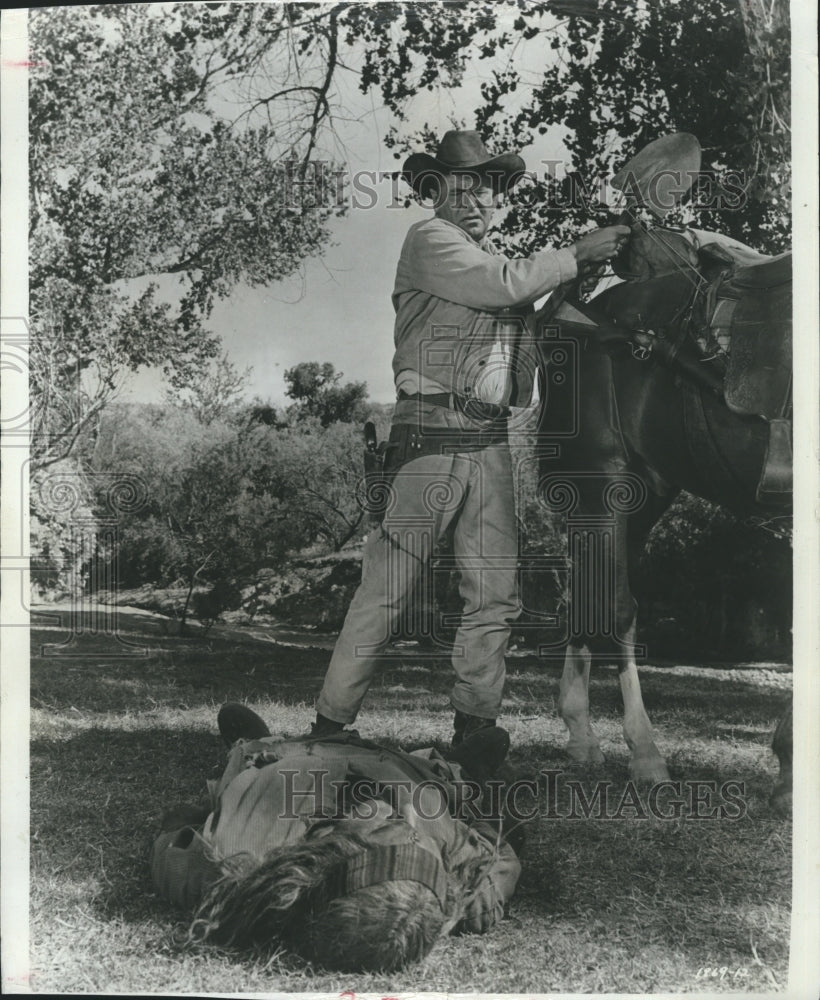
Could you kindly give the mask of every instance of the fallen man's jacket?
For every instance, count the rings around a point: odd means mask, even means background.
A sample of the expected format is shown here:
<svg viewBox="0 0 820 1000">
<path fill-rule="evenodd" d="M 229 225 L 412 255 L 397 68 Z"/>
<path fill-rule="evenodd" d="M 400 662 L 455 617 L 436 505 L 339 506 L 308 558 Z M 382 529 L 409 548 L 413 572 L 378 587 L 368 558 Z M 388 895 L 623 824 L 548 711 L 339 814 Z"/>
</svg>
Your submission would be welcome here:
<svg viewBox="0 0 820 1000">
<path fill-rule="evenodd" d="M 459 797 L 465 787 L 459 767 L 429 753 L 426 757 L 387 749 L 347 732 L 334 737 L 289 739 L 273 737 L 237 742 L 230 753 L 227 767 L 219 782 L 209 782 L 210 810 L 204 822 L 192 823 L 191 807 L 180 807 L 168 817 L 152 851 L 152 880 L 158 894 L 175 905 L 192 909 L 221 875 L 221 865 L 229 859 L 251 867 L 261 864 L 269 853 L 344 825 L 376 845 L 412 844 L 432 853 L 465 890 L 458 911 L 452 914 L 443 931 L 485 932 L 502 918 L 506 901 L 512 896 L 521 870 L 516 854 L 488 823 L 469 818 L 469 810 L 459 809 Z M 455 817 L 454 812 L 467 815 L 467 822 Z"/>
</svg>

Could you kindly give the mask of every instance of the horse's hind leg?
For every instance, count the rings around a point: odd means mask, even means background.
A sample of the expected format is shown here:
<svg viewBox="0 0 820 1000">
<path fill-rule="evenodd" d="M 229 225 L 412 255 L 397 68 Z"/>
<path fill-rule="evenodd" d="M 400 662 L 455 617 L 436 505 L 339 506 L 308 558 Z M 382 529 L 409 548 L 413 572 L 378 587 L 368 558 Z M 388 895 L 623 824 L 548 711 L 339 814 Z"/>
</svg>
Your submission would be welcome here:
<svg viewBox="0 0 820 1000">
<path fill-rule="evenodd" d="M 634 651 L 636 636 L 635 606 L 632 596 L 631 577 L 639 563 L 650 532 L 674 498 L 676 490 L 669 488 L 661 491 L 656 485 L 655 491 L 648 491 L 642 505 L 627 516 L 626 545 L 618 550 L 622 557 L 617 594 L 619 626 L 622 630 L 624 653 L 619 662 L 619 677 L 624 707 L 623 734 L 631 753 L 629 768 L 631 776 L 635 781 L 656 782 L 670 779 L 667 766 L 654 741 L 653 730 L 644 706 Z M 627 567 L 627 573 L 623 574 L 623 566 Z"/>
<path fill-rule="evenodd" d="M 569 645 L 566 651 L 563 671 L 560 683 L 558 708 L 559 713 L 569 732 L 569 737 L 566 749 L 573 762 L 588 764 L 599 764 L 604 762 L 604 757 L 590 722 L 588 692 L 591 658 L 588 648 Z"/>
<path fill-rule="evenodd" d="M 630 651 L 625 661 L 619 665 L 619 677 L 624 706 L 624 717 L 623 734 L 631 753 L 629 768 L 631 777 L 635 780 L 642 782 L 656 782 L 670 779 L 667 766 L 654 741 L 654 733 L 644 706 L 636 664 L 634 656 Z M 634 623 L 629 632 L 630 643 L 634 638 L 635 630 Z"/>
<path fill-rule="evenodd" d="M 773 737 L 772 748 L 779 760 L 780 772 L 778 779 L 770 797 L 770 805 L 773 810 L 783 815 L 791 814 L 792 807 L 793 781 L 792 767 L 793 763 L 793 709 L 791 703 L 787 710 L 778 723 Z"/>
</svg>

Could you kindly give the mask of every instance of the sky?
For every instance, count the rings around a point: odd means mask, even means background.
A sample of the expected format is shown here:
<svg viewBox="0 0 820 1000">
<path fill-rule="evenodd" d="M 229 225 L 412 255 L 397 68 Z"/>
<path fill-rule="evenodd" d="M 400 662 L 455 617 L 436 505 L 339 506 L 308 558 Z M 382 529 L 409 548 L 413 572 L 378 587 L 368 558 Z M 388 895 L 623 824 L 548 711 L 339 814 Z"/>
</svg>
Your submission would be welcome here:
<svg viewBox="0 0 820 1000">
<path fill-rule="evenodd" d="M 376 205 L 365 209 L 352 206 L 346 216 L 332 220 L 332 242 L 321 257 L 306 261 L 300 275 L 262 288 L 237 286 L 229 298 L 216 304 L 208 326 L 222 337 L 223 348 L 238 369 L 252 368 L 247 394 L 281 405 L 285 402 L 283 372 L 302 361 L 330 362 L 349 380 L 366 381 L 371 400 L 391 403 L 395 398 L 391 366 L 393 351 L 393 312 L 391 296 L 398 258 L 407 229 L 431 213 L 420 206 L 391 207 L 391 182 L 378 184 Z M 400 165 L 383 141 L 393 118 L 368 95 L 360 95 L 351 78 L 340 77 L 341 100 L 348 113 L 337 123 L 338 145 L 343 149 L 348 171 L 395 171 Z M 451 118 L 466 119 L 467 128 L 475 126 L 470 114 L 479 101 L 479 84 L 499 63 L 490 59 L 470 64 L 460 88 L 417 96 L 409 108 L 407 131 L 429 124 L 440 136 L 452 126 Z M 142 371 L 130 377 L 120 398 L 137 401 L 161 401 L 166 390 L 159 371 Z M 554 159 L 562 154 L 561 136 L 557 133 L 544 136 L 537 147 L 520 150 L 531 170 L 539 170 L 540 159 Z M 537 52 L 516 52 L 516 65 L 525 71 L 530 60 L 533 79 L 543 71 L 543 59 L 551 50 L 545 45 Z"/>
</svg>

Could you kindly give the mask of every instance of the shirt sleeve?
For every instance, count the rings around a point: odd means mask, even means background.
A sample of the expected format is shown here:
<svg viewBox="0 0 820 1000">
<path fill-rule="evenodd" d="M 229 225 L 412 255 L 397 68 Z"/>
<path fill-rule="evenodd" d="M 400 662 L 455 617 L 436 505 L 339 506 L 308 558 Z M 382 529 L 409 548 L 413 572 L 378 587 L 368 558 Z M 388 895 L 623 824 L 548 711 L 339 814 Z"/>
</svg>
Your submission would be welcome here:
<svg viewBox="0 0 820 1000">
<path fill-rule="evenodd" d="M 405 249 L 406 279 L 410 287 L 471 308 L 486 310 L 496 310 L 529 303 L 577 276 L 577 265 L 573 251 L 566 249 L 537 251 L 528 257 L 511 260 L 500 254 L 490 254 L 459 233 L 455 227 L 438 219 L 415 229 Z"/>
<path fill-rule="evenodd" d="M 485 933 L 502 920 L 507 902 L 514 893 L 521 871 L 521 865 L 512 847 L 500 838 L 496 830 L 482 821 L 475 821 L 468 824 L 447 816 L 450 820 L 447 839 L 442 845 L 442 857 L 451 875 L 461 880 L 465 891 L 459 910 L 447 931 Z"/>
<path fill-rule="evenodd" d="M 512 897 L 521 873 L 521 865 L 512 847 L 503 841 L 497 848 L 493 861 L 483 872 L 479 881 L 465 901 L 462 919 L 457 926 L 457 930 L 476 933 L 485 933 L 502 920 L 506 903 Z"/>
</svg>

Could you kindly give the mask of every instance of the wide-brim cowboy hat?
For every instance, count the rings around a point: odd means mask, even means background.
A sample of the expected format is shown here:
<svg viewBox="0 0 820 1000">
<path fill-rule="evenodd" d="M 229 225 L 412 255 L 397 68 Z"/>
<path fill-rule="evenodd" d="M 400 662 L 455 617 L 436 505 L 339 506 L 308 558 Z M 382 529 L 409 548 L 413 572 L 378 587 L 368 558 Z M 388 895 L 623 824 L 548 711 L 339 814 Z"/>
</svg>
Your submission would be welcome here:
<svg viewBox="0 0 820 1000">
<path fill-rule="evenodd" d="M 468 174 L 488 180 L 496 193 L 504 192 L 513 186 L 527 170 L 522 157 L 512 153 L 505 153 L 492 157 L 476 131 L 465 131 L 451 130 L 446 133 L 440 142 L 435 156 L 424 152 L 411 154 L 403 164 L 402 177 L 424 198 L 437 191 L 439 179 L 444 175 L 460 173 Z"/>
</svg>

